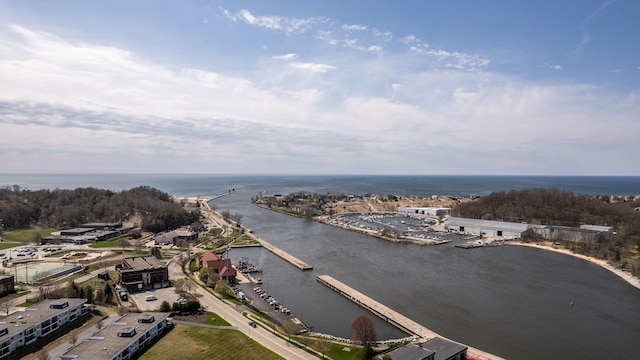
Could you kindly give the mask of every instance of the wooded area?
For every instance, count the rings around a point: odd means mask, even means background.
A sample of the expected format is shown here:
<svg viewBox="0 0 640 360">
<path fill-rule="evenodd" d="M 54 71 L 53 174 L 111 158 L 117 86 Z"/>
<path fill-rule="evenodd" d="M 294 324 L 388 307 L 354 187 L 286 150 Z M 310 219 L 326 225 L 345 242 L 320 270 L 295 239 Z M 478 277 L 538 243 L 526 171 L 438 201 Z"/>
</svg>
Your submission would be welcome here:
<svg viewBox="0 0 640 360">
<path fill-rule="evenodd" d="M 142 186 L 119 192 L 88 187 L 71 190 L 40 190 L 34 191 L 21 189 L 17 184 L 13 186 L 0 188 L 0 218 L 2 223 L 0 231 L 34 228 L 74 228 L 84 223 L 95 222 L 123 222 L 137 215 L 141 222 L 136 224 L 145 230 L 156 232 L 174 229 L 197 220 L 198 215 L 186 212 L 179 203 L 174 202 L 171 196 L 157 189 L 147 186 Z"/>
<path fill-rule="evenodd" d="M 554 189 L 527 189 L 523 190 L 495 192 L 479 198 L 474 201 L 461 203 L 449 211 L 452 216 L 469 218 L 515 222 L 525 222 L 531 224 L 577 227 L 584 224 L 607 226 L 613 227 L 614 233 L 609 236 L 599 236 L 595 242 L 562 241 L 568 248 L 577 253 L 608 260 L 623 268 L 629 268 L 635 276 L 640 275 L 640 261 L 637 256 L 640 251 L 640 204 L 639 200 L 611 202 L 610 196 L 581 195 Z"/>
</svg>

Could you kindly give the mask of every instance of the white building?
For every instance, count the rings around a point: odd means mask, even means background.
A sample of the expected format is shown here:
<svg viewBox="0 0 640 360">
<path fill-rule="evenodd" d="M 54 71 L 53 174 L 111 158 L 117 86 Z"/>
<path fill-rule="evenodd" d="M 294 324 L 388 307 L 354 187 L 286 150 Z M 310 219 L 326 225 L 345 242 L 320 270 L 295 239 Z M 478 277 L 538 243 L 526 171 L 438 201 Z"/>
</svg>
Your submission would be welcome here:
<svg viewBox="0 0 640 360">
<path fill-rule="evenodd" d="M 438 216 L 445 216 L 448 214 L 449 208 L 425 207 L 398 207 L 398 213 L 412 215 Z"/>
<path fill-rule="evenodd" d="M 6 357 L 19 347 L 29 345 L 36 341 L 38 338 L 46 336 L 68 322 L 72 322 L 82 315 L 88 313 L 88 309 L 83 305 L 88 301 L 85 299 L 57 299 L 53 300 L 45 300 L 27 307 L 24 311 L 18 311 L 6 317 L 0 321 L 0 358 Z"/>
<path fill-rule="evenodd" d="M 502 237 L 515 238 L 526 237 L 530 225 L 526 223 L 519 223 L 499 221 L 451 217 L 446 219 L 445 220 L 445 227 L 448 231 L 452 231 L 477 235 L 484 235 Z"/>
<path fill-rule="evenodd" d="M 157 337 L 164 333 L 168 323 L 167 322 L 168 313 L 149 312 L 147 313 L 127 313 L 114 323 L 100 330 L 93 336 L 70 349 L 61 356 L 61 360 L 124 360 L 132 358 L 135 354 L 143 350 Z"/>
</svg>

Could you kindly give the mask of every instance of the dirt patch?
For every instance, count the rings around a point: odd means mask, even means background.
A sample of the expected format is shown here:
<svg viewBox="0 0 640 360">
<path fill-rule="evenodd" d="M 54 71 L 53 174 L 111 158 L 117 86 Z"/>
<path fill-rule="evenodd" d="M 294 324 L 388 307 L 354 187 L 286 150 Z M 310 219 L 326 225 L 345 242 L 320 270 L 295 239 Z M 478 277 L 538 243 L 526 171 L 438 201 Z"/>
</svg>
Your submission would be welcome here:
<svg viewBox="0 0 640 360">
<path fill-rule="evenodd" d="M 200 323 L 204 323 L 207 319 L 207 314 L 203 312 L 203 313 L 194 314 L 188 315 L 176 315 L 172 317 L 176 320 L 191 322 Z"/>
</svg>

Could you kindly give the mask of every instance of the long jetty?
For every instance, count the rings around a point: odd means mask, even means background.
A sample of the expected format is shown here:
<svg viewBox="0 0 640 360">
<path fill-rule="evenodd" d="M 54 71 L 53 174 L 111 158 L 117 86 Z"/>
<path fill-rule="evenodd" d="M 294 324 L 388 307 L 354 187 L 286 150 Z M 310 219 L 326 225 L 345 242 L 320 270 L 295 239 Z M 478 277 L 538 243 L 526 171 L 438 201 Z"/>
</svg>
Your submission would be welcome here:
<svg viewBox="0 0 640 360">
<path fill-rule="evenodd" d="M 319 275 L 316 280 L 323 284 L 376 315 L 385 321 L 395 326 L 401 330 L 411 335 L 419 337 L 423 341 L 435 337 L 446 338 L 384 305 L 341 282 L 328 275 Z M 477 359 L 485 359 L 504 360 L 504 359 L 474 348 L 468 347 L 468 353 Z"/>
<path fill-rule="evenodd" d="M 280 249 L 269 242 L 254 235 L 252 231 L 246 227 L 240 226 L 245 230 L 245 234 L 251 237 L 257 241 L 265 248 L 295 266 L 301 270 L 309 270 L 313 269 L 313 267 L 299 259 Z M 186 198 L 189 199 L 199 201 L 206 205 L 206 211 L 210 212 L 211 214 L 215 214 L 215 217 L 221 219 L 221 215 L 219 214 L 210 207 L 208 202 L 227 195 L 232 193 L 230 192 L 216 195 L 211 197 L 203 198 Z M 215 221 L 212 216 L 210 219 Z M 218 221 L 224 221 L 223 219 Z"/>
<path fill-rule="evenodd" d="M 268 250 L 297 267 L 301 270 L 310 270 L 314 268 L 310 265 L 282 250 L 265 240 L 255 237 L 257 241 L 261 243 L 264 248 Z"/>
</svg>

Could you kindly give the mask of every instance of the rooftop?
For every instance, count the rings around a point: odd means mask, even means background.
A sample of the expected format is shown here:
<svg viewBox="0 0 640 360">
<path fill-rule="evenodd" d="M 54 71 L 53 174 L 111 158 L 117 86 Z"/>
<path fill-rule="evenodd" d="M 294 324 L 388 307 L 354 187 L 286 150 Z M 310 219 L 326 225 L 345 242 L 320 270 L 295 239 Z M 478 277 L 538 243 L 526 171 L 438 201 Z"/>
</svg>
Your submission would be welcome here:
<svg viewBox="0 0 640 360">
<path fill-rule="evenodd" d="M 76 305 L 86 303 L 87 299 L 67 298 L 61 299 L 50 299 L 41 301 L 26 308 L 22 311 L 18 311 L 10 315 L 5 317 L 0 320 L 0 329 L 6 327 L 8 330 L 8 334 L 3 337 L 7 337 L 57 314 L 63 312 Z M 61 308 L 51 308 L 51 304 L 61 304 L 67 302 L 69 306 Z"/>
<path fill-rule="evenodd" d="M 157 325 L 157 323 L 168 316 L 168 313 L 127 313 L 116 322 L 104 328 L 88 339 L 80 343 L 63 354 L 63 358 L 96 359 L 94 360 L 110 359 L 120 352 L 131 343 L 138 340 L 139 337 L 152 327 Z M 147 318 L 150 316 L 154 316 L 154 322 L 139 322 L 138 319 Z M 118 332 L 123 333 L 133 334 L 133 336 L 118 336 Z"/>
<path fill-rule="evenodd" d="M 125 258 L 124 261 L 125 266 L 129 268 L 126 270 L 142 270 L 152 268 L 161 268 L 166 266 L 161 263 L 156 257 L 152 256 L 145 256 L 143 257 L 133 257 Z"/>
</svg>

